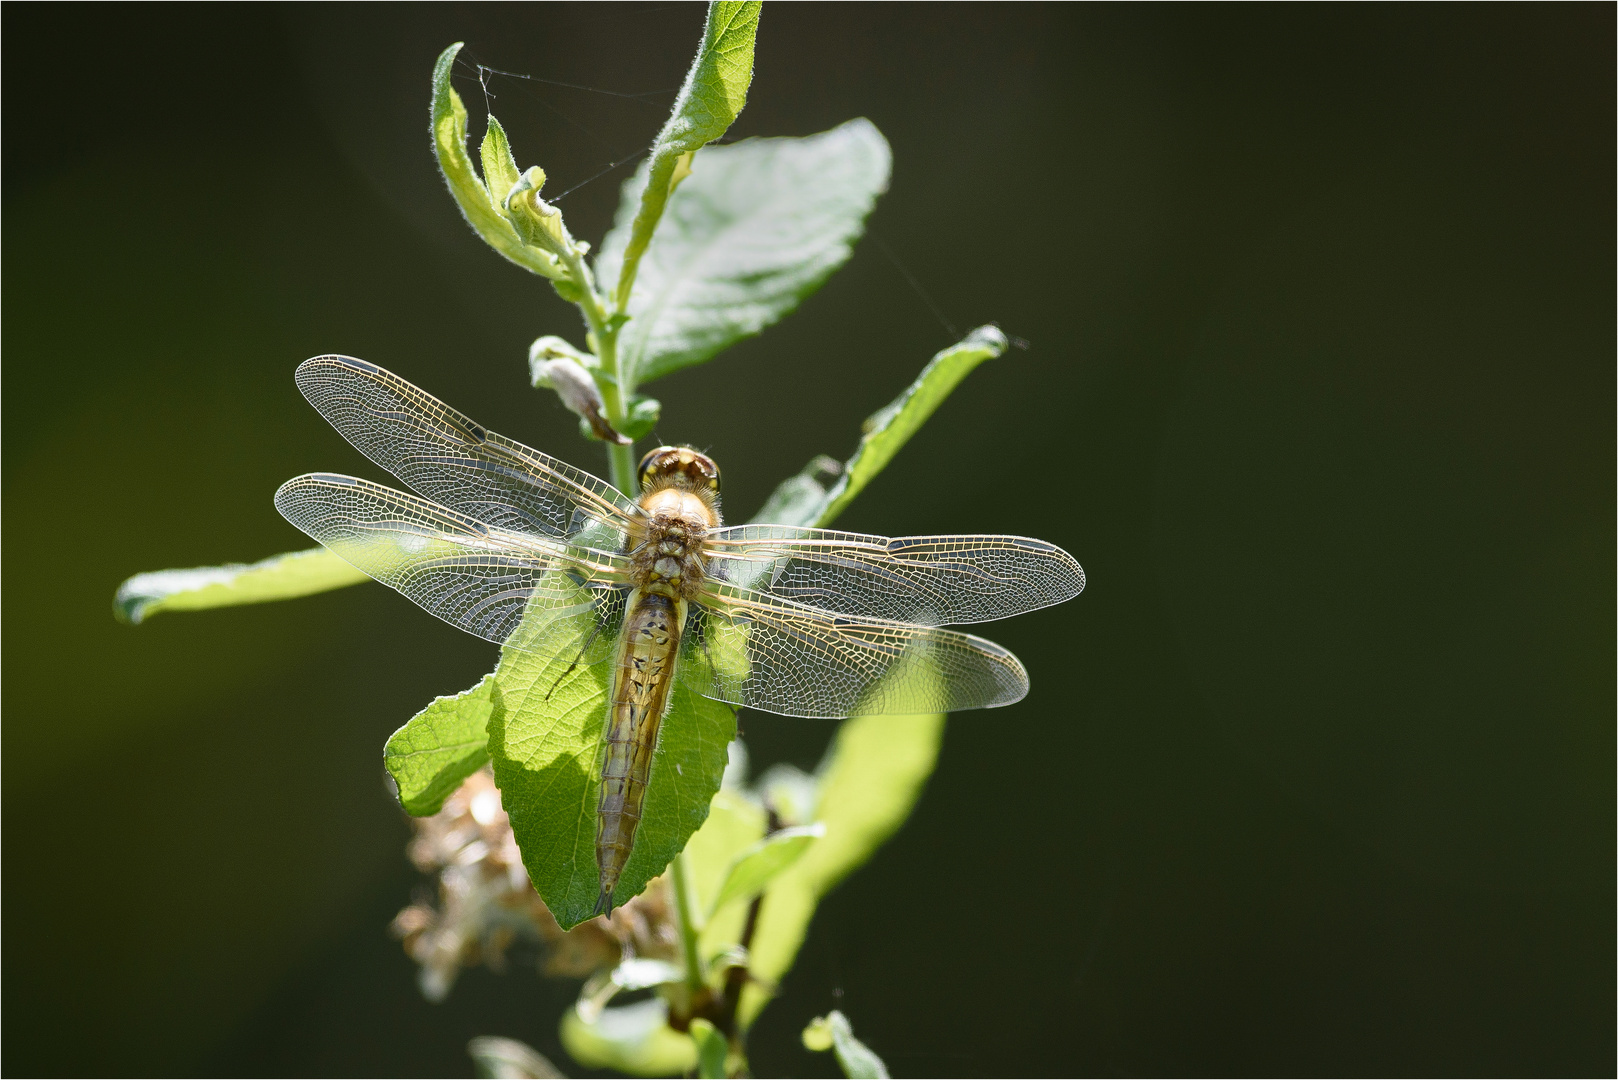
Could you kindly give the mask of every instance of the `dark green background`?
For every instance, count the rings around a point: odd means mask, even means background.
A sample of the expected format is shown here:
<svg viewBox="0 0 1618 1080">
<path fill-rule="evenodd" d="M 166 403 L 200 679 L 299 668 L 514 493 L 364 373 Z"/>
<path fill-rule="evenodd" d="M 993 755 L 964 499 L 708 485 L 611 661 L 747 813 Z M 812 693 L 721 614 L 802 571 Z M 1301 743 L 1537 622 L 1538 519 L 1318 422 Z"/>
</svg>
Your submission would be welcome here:
<svg viewBox="0 0 1618 1080">
<path fill-rule="evenodd" d="M 1076 553 L 1091 576 L 1081 599 L 992 628 L 1034 674 L 1025 704 L 952 719 L 938 772 L 906 829 L 822 907 L 795 971 L 754 1035 L 760 1075 L 828 1074 L 834 1062 L 797 1046 L 806 1019 L 839 1005 L 898 1074 L 1607 1074 L 1614 1065 L 1614 16 L 1613 7 L 797 7 L 765 10 L 750 103 L 732 135 L 811 133 L 864 114 L 893 142 L 895 178 L 871 225 L 961 329 L 994 319 L 1032 345 L 978 371 L 842 521 L 877 532 L 1001 530 L 1043 536 Z M 259 558 L 306 543 L 269 504 L 280 481 L 311 468 L 377 474 L 296 395 L 291 369 L 307 355 L 341 350 L 390 367 L 497 429 L 597 470 L 603 460 L 551 398 L 526 389 L 524 348 L 540 332 L 582 337 L 575 313 L 470 235 L 435 176 L 426 134 L 429 64 L 454 39 L 470 61 L 601 89 L 676 87 L 699 34 L 701 6 L 7 7 L 4 20 L 4 1072 L 37 1073 L 457 1074 L 471 1034 L 511 1034 L 558 1055 L 554 1025 L 574 986 L 474 971 L 441 1007 L 424 1004 L 386 922 L 422 883 L 402 855 L 408 828 L 382 787 L 384 737 L 434 695 L 471 686 L 494 653 L 375 586 L 289 603 L 115 624 L 112 590 L 134 571 Z M 869 239 L 843 271 L 783 325 L 663 384 L 664 436 L 712 449 L 738 519 L 816 452 L 848 453 L 860 424 L 951 337 Z M 670 95 L 630 100 L 505 78 L 490 84 L 522 164 L 543 162 L 557 194 L 651 140 Z M 755 760 L 814 763 L 832 726 L 744 714 Z M 615 203 L 619 172 L 563 199 L 574 234 L 598 241 Z M 469 69 L 459 85 L 477 117 L 484 100 Z"/>
</svg>

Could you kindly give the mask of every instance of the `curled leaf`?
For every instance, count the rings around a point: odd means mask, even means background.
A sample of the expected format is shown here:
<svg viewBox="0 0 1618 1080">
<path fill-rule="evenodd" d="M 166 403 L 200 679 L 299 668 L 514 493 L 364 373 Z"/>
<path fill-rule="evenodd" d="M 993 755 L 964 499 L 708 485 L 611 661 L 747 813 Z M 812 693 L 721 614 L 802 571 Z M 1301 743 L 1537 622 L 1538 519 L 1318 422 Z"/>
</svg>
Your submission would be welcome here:
<svg viewBox="0 0 1618 1080">
<path fill-rule="evenodd" d="M 597 1022 L 608 1003 L 619 992 L 639 990 L 684 980 L 684 971 L 679 967 L 666 961 L 653 958 L 627 957 L 612 970 L 587 980 L 581 991 L 576 1007 L 579 1017 L 587 1023 Z"/>
<path fill-rule="evenodd" d="M 500 203 L 491 196 L 491 188 L 478 176 L 466 147 L 467 133 L 467 110 L 450 82 L 455 60 L 464 43 L 455 43 L 440 53 L 433 71 L 431 130 L 438 166 L 451 194 L 466 220 L 484 241 L 509 260 L 549 279 L 564 278 L 565 270 L 551 253 L 525 244 L 512 223 L 502 212 Z M 485 161 L 496 161 L 496 175 L 490 179 L 499 187 L 511 154 L 498 123 L 491 119 L 490 135 L 485 138 Z"/>
<path fill-rule="evenodd" d="M 936 354 L 907 389 L 864 422 L 860 444 L 845 466 L 834 473 L 827 469 L 823 456 L 813 460 L 804 472 L 780 485 L 754 521 L 759 523 L 824 526 L 830 523 L 890 462 L 967 375 L 982 362 L 1003 354 L 1009 342 L 1000 328 L 988 324 L 972 331 L 960 342 Z"/>
<path fill-rule="evenodd" d="M 571 358 L 588 370 L 594 372 L 600 368 L 600 359 L 591 353 L 578 349 L 565 339 L 555 335 L 546 335 L 538 338 L 530 345 L 529 354 L 530 366 L 535 385 L 542 385 L 539 380 L 539 366 L 546 361 L 559 358 Z"/>
<path fill-rule="evenodd" d="M 491 113 L 487 120 L 487 128 L 480 152 L 485 187 L 492 202 L 502 204 L 520 177 L 521 172 L 517 166 L 503 127 Z"/>
<path fill-rule="evenodd" d="M 546 181 L 546 174 L 537 165 L 522 174 L 504 197 L 502 208 L 524 242 L 559 258 L 565 258 L 579 254 L 563 222 L 560 210 L 538 197 Z"/>
</svg>

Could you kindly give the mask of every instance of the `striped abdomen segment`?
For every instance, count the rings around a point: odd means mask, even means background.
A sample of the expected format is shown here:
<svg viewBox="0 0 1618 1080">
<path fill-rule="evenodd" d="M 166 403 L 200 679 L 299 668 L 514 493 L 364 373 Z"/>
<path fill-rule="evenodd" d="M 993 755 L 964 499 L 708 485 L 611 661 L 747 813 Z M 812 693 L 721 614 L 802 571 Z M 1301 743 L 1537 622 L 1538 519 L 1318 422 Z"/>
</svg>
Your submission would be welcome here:
<svg viewBox="0 0 1618 1080">
<path fill-rule="evenodd" d="M 630 854 L 641 817 L 657 737 L 672 691 L 676 660 L 686 603 L 657 593 L 643 593 L 637 590 L 632 596 L 620 638 L 605 732 L 597 819 L 596 850 L 600 889 L 597 912 L 611 914 L 612 894 Z"/>
</svg>

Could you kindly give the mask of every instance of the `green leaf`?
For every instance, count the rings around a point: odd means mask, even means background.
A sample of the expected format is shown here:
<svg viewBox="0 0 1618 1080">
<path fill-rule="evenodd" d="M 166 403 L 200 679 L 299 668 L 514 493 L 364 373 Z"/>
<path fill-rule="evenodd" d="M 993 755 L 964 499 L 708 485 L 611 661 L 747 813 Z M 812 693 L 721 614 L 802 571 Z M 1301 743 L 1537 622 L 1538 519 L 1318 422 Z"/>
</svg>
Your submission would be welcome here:
<svg viewBox="0 0 1618 1080">
<path fill-rule="evenodd" d="M 516 163 L 503 127 L 491 113 L 488 118 L 485 136 L 480 148 L 480 154 L 486 191 L 492 203 L 502 205 L 520 177 L 521 172 Z"/>
<path fill-rule="evenodd" d="M 479 1076 L 501 1080 L 561 1080 L 564 1076 L 550 1060 L 526 1044 L 514 1039 L 481 1035 L 470 1040 L 467 1049 L 477 1068 Z"/>
<path fill-rule="evenodd" d="M 121 620 L 135 624 L 161 611 L 187 611 L 291 599 L 369 581 L 366 575 L 323 547 L 275 556 L 257 563 L 146 572 L 129 578 L 116 590 L 114 612 Z"/>
<path fill-rule="evenodd" d="M 667 215 L 640 264 L 639 277 L 626 309 L 631 318 L 620 335 L 618 350 L 620 378 L 631 388 L 689 365 L 703 362 L 738 340 L 756 334 L 789 313 L 847 260 L 878 195 L 887 188 L 892 157 L 886 140 L 869 120 L 856 119 L 819 134 L 801 138 L 751 139 L 731 145 L 709 147 L 696 156 L 692 172 L 668 203 Z M 625 186 L 615 227 L 603 242 L 596 270 L 603 283 L 620 279 L 650 169 L 644 166 Z"/>
<path fill-rule="evenodd" d="M 567 230 L 560 210 L 539 197 L 547 178 L 543 170 L 536 165 L 523 172 L 501 202 L 501 208 L 525 244 L 564 259 L 577 254 L 573 240 Z"/>
<path fill-rule="evenodd" d="M 633 395 L 628 406 L 628 415 L 623 426 L 623 434 L 633 440 L 638 440 L 649 434 L 659 422 L 661 413 L 661 403 L 656 399 L 639 395 Z"/>
<path fill-rule="evenodd" d="M 827 491 L 842 474 L 844 463 L 823 453 L 814 458 L 800 474 L 790 477 L 778 485 L 762 507 L 752 519 L 752 523 L 809 526 L 815 525 L 827 503 Z"/>
<path fill-rule="evenodd" d="M 697 1072 L 698 1077 L 724 1080 L 727 1074 L 725 1069 L 729 1048 L 728 1039 L 709 1021 L 699 1017 L 690 1022 L 689 1033 L 697 1048 L 698 1055 Z"/>
<path fill-rule="evenodd" d="M 572 613 L 538 629 L 520 629 L 519 634 L 534 641 L 533 652 L 505 648 L 495 674 L 501 704 L 489 721 L 489 747 L 502 797 L 532 882 L 561 926 L 566 930 L 593 916 L 599 893 L 594 847 L 598 790 L 598 753 L 610 689 L 611 663 L 581 664 L 567 672 L 594 627 L 587 599 L 581 589 Z M 654 757 L 646 800 L 633 851 L 615 891 L 615 904 L 622 904 L 663 871 L 707 817 L 726 765 L 727 745 L 736 734 L 733 709 L 676 685 Z M 553 594 L 566 583 L 540 590 Z"/>
<path fill-rule="evenodd" d="M 627 311 L 638 264 L 655 232 L 670 194 L 689 170 L 691 153 L 724 134 L 744 106 L 752 76 L 754 40 L 762 6 L 761 0 L 716 0 L 709 5 L 702 44 L 664 126 L 652 146 L 637 212 L 625 243 L 621 271 L 617 277 L 615 306 L 619 312 Z"/>
<path fill-rule="evenodd" d="M 483 240 L 509 260 L 549 279 L 561 278 L 566 273 L 556 259 L 546 252 L 525 245 L 476 172 L 467 149 L 467 110 L 450 82 L 455 60 L 464 43 L 455 43 L 443 51 L 436 61 L 433 74 L 431 132 L 440 172 L 464 217 Z M 505 144 L 504 133 L 491 116 L 489 132 L 485 139 L 485 161 L 496 158 L 502 175 L 510 153 L 508 145 L 502 159 L 497 148 Z M 504 176 L 494 177 L 497 188 Z"/>
<path fill-rule="evenodd" d="M 438 812 L 446 798 L 489 760 L 487 722 L 498 705 L 497 687 L 492 673 L 472 688 L 457 695 L 438 697 L 388 739 L 384 752 L 384 766 L 397 785 L 399 801 L 406 811 L 415 816 L 429 816 Z"/>
<path fill-rule="evenodd" d="M 744 992 L 739 1013 L 743 1026 L 749 1025 L 769 999 L 771 987 L 790 969 L 819 899 L 875 852 L 905 821 L 935 765 L 944 725 L 944 715 L 857 717 L 842 723 L 820 775 L 817 815 L 826 832 L 795 864 L 781 872 L 766 890 L 750 951 L 749 973 L 756 979 Z"/>
<path fill-rule="evenodd" d="M 560 1031 L 562 1045 L 575 1060 L 587 1068 L 609 1068 L 632 1075 L 647 1076 L 683 1075 L 696 1067 L 698 1060 L 697 1046 L 689 1036 L 673 1030 L 667 1025 L 668 1005 L 663 999 L 656 997 L 630 1005 L 606 1009 L 592 1022 L 586 1022 L 574 1008 L 563 1015 Z"/>
<path fill-rule="evenodd" d="M 801 1035 L 805 1047 L 813 1051 L 834 1050 L 845 1075 L 850 1078 L 886 1078 L 890 1075 L 882 1059 L 854 1036 L 851 1024 L 843 1013 L 834 1010 L 828 1016 L 814 1018 Z"/>
<path fill-rule="evenodd" d="M 760 523 L 805 526 L 828 526 L 849 503 L 888 465 L 902 447 L 972 370 L 988 359 L 1000 356 L 1008 345 L 1005 335 L 994 325 L 975 328 L 961 342 L 936 354 L 910 386 L 888 405 L 865 420 L 860 446 L 831 482 L 825 456 L 817 457 L 803 472 L 781 484 L 754 521 Z"/>
<path fill-rule="evenodd" d="M 732 864 L 717 897 L 712 904 L 711 911 L 716 911 L 737 900 L 749 899 L 763 891 L 773 879 L 800 859 L 815 841 L 825 834 L 824 824 L 816 823 L 812 825 L 790 827 L 769 835 L 738 854 Z"/>
</svg>

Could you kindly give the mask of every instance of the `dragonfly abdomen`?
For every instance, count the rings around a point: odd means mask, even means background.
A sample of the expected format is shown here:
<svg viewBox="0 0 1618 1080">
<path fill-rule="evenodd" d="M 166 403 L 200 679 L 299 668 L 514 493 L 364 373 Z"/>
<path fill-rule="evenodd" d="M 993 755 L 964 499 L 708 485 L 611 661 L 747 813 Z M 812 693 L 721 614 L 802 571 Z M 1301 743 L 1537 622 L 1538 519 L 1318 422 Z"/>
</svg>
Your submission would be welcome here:
<svg viewBox="0 0 1618 1080">
<path fill-rule="evenodd" d="M 636 591 L 631 598 L 620 639 L 602 758 L 596 841 L 600 894 L 597 912 L 611 914 L 613 892 L 631 852 L 641 816 L 660 726 L 669 704 L 680 637 L 686 613 L 685 602 L 659 593 Z"/>
</svg>

